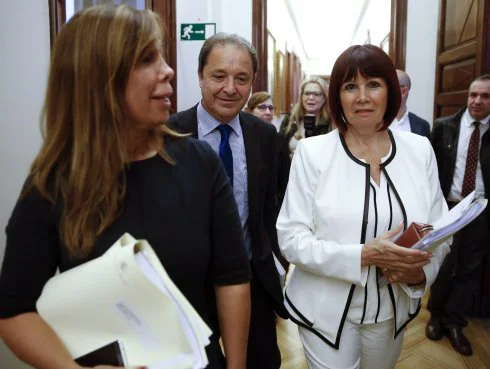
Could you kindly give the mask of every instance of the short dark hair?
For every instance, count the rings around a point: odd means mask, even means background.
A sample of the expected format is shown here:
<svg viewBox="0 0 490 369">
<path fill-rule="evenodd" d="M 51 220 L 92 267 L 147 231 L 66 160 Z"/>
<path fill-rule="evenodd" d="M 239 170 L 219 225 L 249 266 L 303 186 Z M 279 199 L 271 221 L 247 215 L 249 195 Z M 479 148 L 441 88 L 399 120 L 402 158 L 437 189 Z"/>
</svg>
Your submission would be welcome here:
<svg viewBox="0 0 490 369">
<path fill-rule="evenodd" d="M 255 49 L 250 42 L 241 36 L 235 34 L 231 34 L 220 32 L 212 36 L 205 41 L 200 51 L 198 59 L 198 73 L 202 74 L 204 68 L 207 63 L 208 57 L 213 48 L 217 45 L 224 46 L 228 44 L 232 44 L 247 51 L 251 57 L 254 76 L 257 72 L 258 68 L 258 58 L 257 53 Z"/>
<path fill-rule="evenodd" d="M 340 92 L 342 84 L 356 77 L 358 71 L 364 77 L 371 77 L 381 78 L 386 82 L 388 89 L 388 98 L 386 111 L 383 118 L 383 125 L 381 130 L 386 130 L 398 113 L 401 101 L 401 95 L 399 83 L 396 71 L 392 62 L 388 55 L 380 48 L 373 45 L 354 45 L 345 50 L 338 58 L 333 67 L 330 79 L 328 101 L 331 117 L 341 134 L 345 134 L 348 128 L 342 108 L 340 98 Z"/>
</svg>

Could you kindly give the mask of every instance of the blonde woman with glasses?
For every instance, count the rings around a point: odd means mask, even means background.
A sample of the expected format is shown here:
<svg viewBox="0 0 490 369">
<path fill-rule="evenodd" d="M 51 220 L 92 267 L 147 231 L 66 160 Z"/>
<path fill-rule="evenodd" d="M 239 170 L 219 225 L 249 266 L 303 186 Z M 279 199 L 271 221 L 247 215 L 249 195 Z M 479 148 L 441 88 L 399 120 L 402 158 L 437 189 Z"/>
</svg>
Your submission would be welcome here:
<svg viewBox="0 0 490 369">
<path fill-rule="evenodd" d="M 286 115 L 282 122 L 279 130 L 280 134 L 284 136 L 287 143 L 290 154 L 292 156 L 299 140 L 306 137 L 319 135 L 327 133 L 332 130 L 329 117 L 327 100 L 328 88 L 327 82 L 321 78 L 313 77 L 305 80 L 301 85 L 301 94 L 299 99 L 293 107 L 290 115 Z M 309 118 L 312 123 L 310 128 L 307 123 L 305 130 L 305 115 Z"/>
</svg>

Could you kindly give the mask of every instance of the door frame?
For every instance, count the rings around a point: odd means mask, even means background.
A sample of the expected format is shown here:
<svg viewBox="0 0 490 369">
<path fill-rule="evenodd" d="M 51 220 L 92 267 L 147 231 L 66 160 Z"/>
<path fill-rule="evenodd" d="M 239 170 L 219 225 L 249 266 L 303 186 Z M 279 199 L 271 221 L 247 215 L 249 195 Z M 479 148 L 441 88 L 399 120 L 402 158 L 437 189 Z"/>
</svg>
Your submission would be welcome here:
<svg viewBox="0 0 490 369">
<path fill-rule="evenodd" d="M 161 16 L 163 21 L 166 42 L 164 46 L 164 55 L 169 66 L 175 71 L 177 67 L 177 54 L 176 50 L 177 40 L 176 11 L 176 0 L 146 0 L 145 3 L 147 8 L 151 9 Z M 50 24 L 50 43 L 52 48 L 56 37 L 61 27 L 66 21 L 66 5 L 65 0 L 48 0 Z M 170 97 L 172 109 L 177 109 L 177 75 L 175 74 L 171 82 L 173 89 L 173 95 Z"/>
<path fill-rule="evenodd" d="M 257 73 L 252 89 L 254 92 L 261 91 L 268 91 L 268 40 L 267 17 L 267 0 L 252 0 L 252 43 L 256 50 L 259 63 L 259 67 Z"/>
<path fill-rule="evenodd" d="M 391 58 L 396 69 L 405 70 L 406 54 L 407 17 L 407 0 L 391 0 L 391 18 L 390 25 L 389 48 L 389 55 Z"/>
</svg>

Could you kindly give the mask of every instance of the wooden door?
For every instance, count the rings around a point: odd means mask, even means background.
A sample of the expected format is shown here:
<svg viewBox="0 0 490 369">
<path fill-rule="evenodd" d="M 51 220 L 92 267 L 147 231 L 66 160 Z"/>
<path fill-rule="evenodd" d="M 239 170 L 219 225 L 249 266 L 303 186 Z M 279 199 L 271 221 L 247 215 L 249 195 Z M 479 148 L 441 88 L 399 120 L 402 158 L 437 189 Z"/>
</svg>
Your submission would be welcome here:
<svg viewBox="0 0 490 369">
<path fill-rule="evenodd" d="M 166 61 L 171 68 L 176 72 L 177 65 L 177 51 L 176 53 L 177 37 L 176 12 L 176 0 L 151 0 L 150 3 L 151 9 L 158 13 L 162 19 L 165 27 L 165 38 L 164 36 L 165 43 L 164 48 Z M 172 112 L 176 112 L 177 106 L 177 73 L 175 73 L 174 77 L 171 82 L 173 89 L 173 94 L 171 97 Z"/>
<path fill-rule="evenodd" d="M 257 75 L 252 88 L 253 92 L 268 91 L 268 42 L 267 21 L 267 0 L 253 0 L 252 5 L 252 44 L 256 50 L 258 59 L 258 68 Z M 274 91 L 269 91 L 271 93 Z"/>
<path fill-rule="evenodd" d="M 65 23 L 66 19 L 65 0 L 50 0 L 48 5 L 49 5 L 50 32 L 50 44 L 52 48 L 55 39 L 62 25 Z"/>
<path fill-rule="evenodd" d="M 473 79 L 480 75 L 490 72 L 490 0 L 441 0 L 436 67 L 435 102 L 434 107 L 434 118 L 450 115 L 466 105 L 467 100 L 468 88 Z M 490 283 L 490 254 L 486 254 L 482 264 L 479 291 L 475 297 L 474 304 L 467 313 L 471 315 L 490 316 L 490 291 L 488 287 Z"/>
<path fill-rule="evenodd" d="M 489 18 L 490 6 L 490 0 L 441 0 L 440 6 L 437 56 L 436 65 L 436 72 L 434 118 L 450 115 L 466 105 L 467 95 L 469 85 L 474 78 L 489 71 L 490 59 L 488 47 L 490 36 Z"/>
<path fill-rule="evenodd" d="M 388 37 L 388 53 L 392 60 L 395 68 L 405 70 L 406 48 L 407 22 L 407 0 L 391 0 L 390 30 Z"/>
</svg>

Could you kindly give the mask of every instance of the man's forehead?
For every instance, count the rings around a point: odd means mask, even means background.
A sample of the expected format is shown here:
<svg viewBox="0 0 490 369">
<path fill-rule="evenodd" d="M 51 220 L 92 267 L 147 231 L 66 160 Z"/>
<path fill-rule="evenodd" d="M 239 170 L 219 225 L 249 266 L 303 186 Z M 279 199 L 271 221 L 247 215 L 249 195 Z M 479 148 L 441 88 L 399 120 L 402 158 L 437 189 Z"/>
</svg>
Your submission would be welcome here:
<svg viewBox="0 0 490 369">
<path fill-rule="evenodd" d="M 469 93 L 474 93 L 478 92 L 483 93 L 483 92 L 490 93 L 490 80 L 483 80 L 481 81 L 475 81 L 471 84 L 469 89 Z"/>
<path fill-rule="evenodd" d="M 237 45 L 230 43 L 222 45 L 220 44 L 213 46 L 208 56 L 207 65 L 212 61 L 216 63 L 225 63 L 231 61 L 239 61 L 243 64 L 249 65 L 252 67 L 253 64 L 251 55 L 246 49 Z"/>
</svg>

